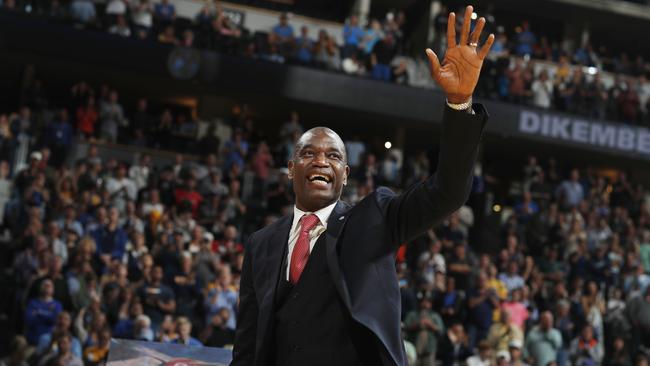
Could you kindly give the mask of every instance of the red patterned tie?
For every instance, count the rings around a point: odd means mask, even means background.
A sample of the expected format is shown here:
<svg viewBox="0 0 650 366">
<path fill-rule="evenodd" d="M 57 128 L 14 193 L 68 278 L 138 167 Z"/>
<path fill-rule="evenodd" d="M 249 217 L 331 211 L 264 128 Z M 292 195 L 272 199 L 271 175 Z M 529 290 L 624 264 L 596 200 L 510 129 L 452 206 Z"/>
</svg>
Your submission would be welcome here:
<svg viewBox="0 0 650 366">
<path fill-rule="evenodd" d="M 301 219 L 301 224 L 300 233 L 291 255 L 290 276 L 290 282 L 295 285 L 298 281 L 307 263 L 310 251 L 310 237 L 309 232 L 319 223 L 319 219 L 314 213 L 309 215 L 304 215 Z"/>
</svg>

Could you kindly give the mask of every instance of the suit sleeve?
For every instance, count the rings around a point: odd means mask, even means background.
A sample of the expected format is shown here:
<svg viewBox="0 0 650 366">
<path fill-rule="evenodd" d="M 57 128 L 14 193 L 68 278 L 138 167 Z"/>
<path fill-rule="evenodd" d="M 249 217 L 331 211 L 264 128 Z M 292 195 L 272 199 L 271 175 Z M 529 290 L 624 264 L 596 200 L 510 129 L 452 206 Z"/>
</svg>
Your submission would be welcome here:
<svg viewBox="0 0 650 366">
<path fill-rule="evenodd" d="M 251 246 L 253 242 L 253 235 L 247 244 L 242 267 L 242 273 L 240 283 L 239 305 L 233 352 L 233 359 L 230 366 L 246 366 L 253 365 L 255 358 L 258 305 L 252 278 L 252 253 Z"/>
<path fill-rule="evenodd" d="M 411 240 L 421 234 L 456 210 L 464 204 L 468 197 L 471 188 L 474 164 L 476 160 L 483 129 L 488 117 L 487 112 L 481 104 L 474 104 L 475 115 L 462 111 L 457 111 L 445 106 L 442 122 L 442 133 L 437 172 L 422 182 L 415 184 L 400 195 L 390 195 L 378 189 L 379 201 L 387 197 L 386 219 L 391 232 L 393 245 L 396 245 Z"/>
</svg>

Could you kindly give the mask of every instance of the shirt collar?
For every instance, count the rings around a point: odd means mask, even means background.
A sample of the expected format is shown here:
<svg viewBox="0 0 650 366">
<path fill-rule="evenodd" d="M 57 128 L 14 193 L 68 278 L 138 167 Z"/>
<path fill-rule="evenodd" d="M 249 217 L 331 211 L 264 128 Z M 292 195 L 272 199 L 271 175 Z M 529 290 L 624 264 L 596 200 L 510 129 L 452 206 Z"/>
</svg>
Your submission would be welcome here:
<svg viewBox="0 0 650 366">
<path fill-rule="evenodd" d="M 330 216 L 338 201 L 337 201 L 329 205 L 314 212 L 313 213 L 319 218 L 321 224 L 325 227 L 327 227 L 327 223 Z M 294 204 L 294 215 L 293 220 L 292 227 L 296 227 L 300 219 L 305 215 L 311 214 L 312 212 L 306 212 L 299 209 Z"/>
</svg>

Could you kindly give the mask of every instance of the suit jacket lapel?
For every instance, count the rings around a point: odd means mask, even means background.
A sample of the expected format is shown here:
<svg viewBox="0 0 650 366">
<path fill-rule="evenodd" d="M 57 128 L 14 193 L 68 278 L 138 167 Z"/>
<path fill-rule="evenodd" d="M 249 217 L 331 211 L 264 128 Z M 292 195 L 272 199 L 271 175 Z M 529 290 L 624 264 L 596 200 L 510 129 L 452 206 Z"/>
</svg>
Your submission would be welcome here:
<svg viewBox="0 0 650 366">
<path fill-rule="evenodd" d="M 350 206 L 346 203 L 339 200 L 328 220 L 328 225 L 325 233 L 326 237 L 326 243 L 327 261 L 329 269 L 338 292 L 346 306 L 351 312 L 351 303 L 349 294 L 339 264 L 337 252 L 337 247 L 338 239 L 347 220 L 346 212 L 349 210 Z"/>
<path fill-rule="evenodd" d="M 293 215 L 282 217 L 277 224 L 276 230 L 269 236 L 266 246 L 265 261 L 269 265 L 266 274 L 271 280 L 266 282 L 269 288 L 264 292 L 266 293 L 260 305 L 260 314 L 258 320 L 258 330 L 259 334 L 265 334 L 268 330 L 269 323 L 273 313 L 276 291 L 282 273 L 281 269 L 283 261 L 283 256 L 286 256 L 288 238 L 291 225 L 293 219 Z"/>
</svg>

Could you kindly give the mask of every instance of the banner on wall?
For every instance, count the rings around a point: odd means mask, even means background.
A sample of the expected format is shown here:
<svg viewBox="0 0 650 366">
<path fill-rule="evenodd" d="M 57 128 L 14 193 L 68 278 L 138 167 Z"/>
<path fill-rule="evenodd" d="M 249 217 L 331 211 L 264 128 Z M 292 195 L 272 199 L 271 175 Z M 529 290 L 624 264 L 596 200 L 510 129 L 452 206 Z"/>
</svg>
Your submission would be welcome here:
<svg viewBox="0 0 650 366">
<path fill-rule="evenodd" d="M 516 132 L 527 136 L 543 138 L 565 144 L 586 146 L 606 151 L 631 154 L 650 159 L 650 132 L 647 128 L 621 123 L 612 123 L 600 121 L 588 120 L 582 118 L 556 113 L 521 109 Z"/>
<path fill-rule="evenodd" d="M 219 348 L 187 346 L 184 345 L 130 340 L 118 339 L 112 339 L 108 356 L 107 365 L 110 366 L 228 366 L 232 358 L 232 351 Z"/>
</svg>

